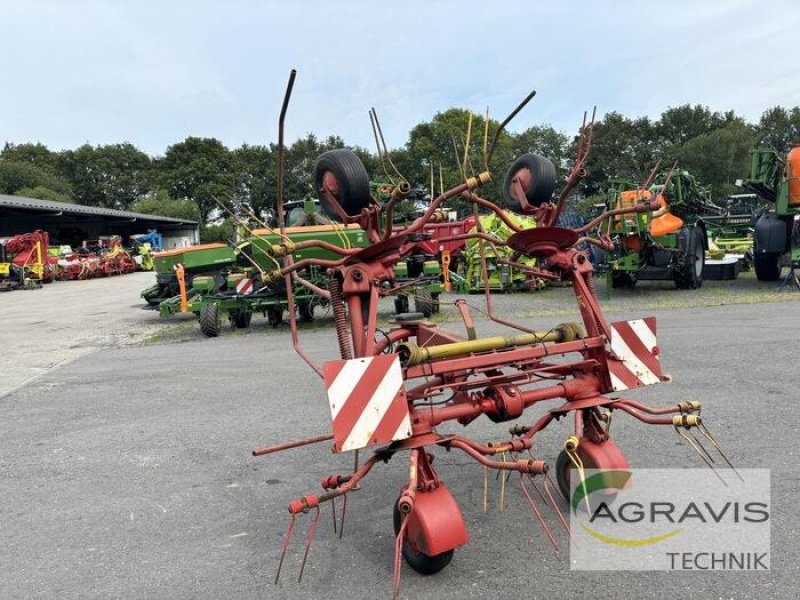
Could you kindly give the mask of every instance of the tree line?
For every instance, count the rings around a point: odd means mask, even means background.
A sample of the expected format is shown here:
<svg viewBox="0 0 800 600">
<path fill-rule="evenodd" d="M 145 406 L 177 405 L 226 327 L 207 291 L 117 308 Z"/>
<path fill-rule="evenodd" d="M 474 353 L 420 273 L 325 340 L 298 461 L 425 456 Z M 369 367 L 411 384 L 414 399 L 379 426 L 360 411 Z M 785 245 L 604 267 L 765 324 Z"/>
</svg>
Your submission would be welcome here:
<svg viewBox="0 0 800 600">
<path fill-rule="evenodd" d="M 277 184 L 277 145 L 244 145 L 231 149 L 215 138 L 189 137 L 168 147 L 163 156 L 151 157 L 129 143 L 94 146 L 87 144 L 73 150 L 52 151 L 40 143 L 6 143 L 0 155 L 0 193 L 198 220 L 205 225 L 216 213 L 216 199 L 245 202 L 262 214 L 274 206 Z M 642 181 L 659 158 L 667 168 L 675 160 L 705 185 L 711 186 L 716 199 L 737 191 L 733 182 L 748 175 L 749 149 L 765 144 L 785 153 L 800 136 L 800 107 L 767 109 L 757 123 L 750 123 L 732 111 L 714 112 L 702 105 L 685 105 L 666 109 L 656 121 L 645 117 L 632 118 L 611 111 L 595 124 L 592 154 L 586 166 L 588 175 L 578 192 L 588 198 L 604 193 L 609 177 L 624 177 Z M 437 191 L 461 183 L 465 174 L 483 171 L 485 120 L 480 115 L 472 115 L 469 151 L 464 161 L 466 137 L 470 112 L 453 107 L 412 128 L 405 145 L 389 152 L 389 161 L 380 161 L 376 153 L 362 148 L 353 148 L 362 158 L 372 181 L 383 182 L 398 178 L 397 171 L 412 184 Z M 500 198 L 505 169 L 519 153 L 534 152 L 552 159 L 561 178 L 566 177 L 574 157 L 578 126 L 568 134 L 542 124 L 520 131 L 501 134 L 491 163 L 494 179 L 482 193 L 489 198 Z M 313 195 L 313 168 L 317 155 L 327 150 L 348 146 L 343 138 L 332 136 L 321 140 L 309 133 L 286 148 L 285 200 L 299 200 Z M 499 124 L 490 118 L 488 130 L 491 139 Z"/>
</svg>

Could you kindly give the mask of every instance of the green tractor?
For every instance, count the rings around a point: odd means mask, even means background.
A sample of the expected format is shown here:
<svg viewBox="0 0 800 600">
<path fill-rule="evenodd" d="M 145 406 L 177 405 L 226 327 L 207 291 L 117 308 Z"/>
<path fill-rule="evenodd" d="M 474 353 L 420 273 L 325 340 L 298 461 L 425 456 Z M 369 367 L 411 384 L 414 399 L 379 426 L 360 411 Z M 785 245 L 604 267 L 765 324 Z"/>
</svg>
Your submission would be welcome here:
<svg viewBox="0 0 800 600">
<path fill-rule="evenodd" d="M 763 213 L 755 223 L 754 242 L 754 267 L 758 281 L 777 281 L 780 277 L 784 262 L 790 266 L 790 276 L 800 288 L 795 270 L 800 264 L 800 226 L 797 221 L 800 217 L 800 143 L 796 143 L 785 161 L 774 149 L 760 148 L 751 151 L 751 165 L 749 178 L 737 183 L 775 205 Z"/>
<path fill-rule="evenodd" d="M 614 249 L 605 254 L 605 265 L 610 288 L 634 287 L 639 280 L 672 280 L 678 289 L 696 289 L 702 286 L 706 251 L 709 247 L 707 227 L 701 215 L 719 211 L 711 200 L 709 190 L 703 187 L 686 170 L 656 176 L 652 185 L 638 188 L 631 180 L 612 180 L 607 199 L 608 210 L 656 201 L 658 209 L 618 216 L 609 221 L 609 233 L 614 243 Z"/>
</svg>

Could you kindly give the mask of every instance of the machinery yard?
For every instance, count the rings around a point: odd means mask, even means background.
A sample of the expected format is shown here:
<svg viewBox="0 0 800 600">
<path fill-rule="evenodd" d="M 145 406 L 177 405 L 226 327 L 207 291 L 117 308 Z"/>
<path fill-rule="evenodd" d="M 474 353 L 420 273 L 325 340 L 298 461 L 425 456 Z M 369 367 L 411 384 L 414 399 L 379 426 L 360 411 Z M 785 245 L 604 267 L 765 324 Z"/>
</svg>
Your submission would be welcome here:
<svg viewBox="0 0 800 600">
<path fill-rule="evenodd" d="M 321 381 L 299 386 L 295 382 L 308 379 L 307 367 L 294 358 L 286 325 L 274 330 L 262 321 L 237 335 L 205 340 L 194 323 L 166 323 L 134 296 L 147 274 L 84 282 L 81 287 L 55 283 L 47 295 L 25 292 L 35 304 L 7 321 L 34 333 L 38 343 L 14 347 L 14 365 L 30 365 L 14 380 L 4 375 L 0 462 L 4 484 L 2 511 L 4 542 L 0 551 L 0 597 L 124 597 L 371 598 L 388 596 L 392 571 L 391 504 L 404 479 L 405 465 L 392 462 L 352 495 L 344 538 L 339 540 L 323 518 L 300 585 L 296 581 L 303 543 L 292 545 L 280 584 L 273 583 L 286 521 L 286 500 L 330 472 L 347 469 L 351 457 L 331 455 L 327 443 L 255 460 L 249 453 L 257 444 L 295 438 L 298 430 L 325 433 L 330 429 Z M 798 294 L 758 284 L 754 278 L 727 290 L 724 282 L 706 282 L 700 298 L 653 282 L 615 295 L 607 310 L 612 317 L 629 315 L 636 301 L 636 314 L 658 314 L 665 369 L 676 382 L 639 391 L 639 397 L 664 404 L 701 397 L 720 441 L 739 468 L 767 465 L 773 470 L 772 571 L 759 573 L 689 573 L 677 580 L 671 573 L 570 573 L 565 544 L 559 554 L 548 548 L 517 489 L 508 493 L 506 512 L 481 512 L 482 469 L 457 454 L 436 450 L 438 467 L 458 496 L 473 542 L 457 553 L 450 567 L 433 579 L 405 572 L 400 597 L 495 598 L 499 585 L 524 586 L 535 580 L 537 597 L 580 595 L 591 587 L 604 596 L 750 598 L 794 598 L 800 549 L 794 505 L 800 486 L 793 439 L 797 437 L 793 375 Z M 651 433 L 631 422 L 620 422 L 616 436 L 637 468 L 691 464 L 697 457 L 667 429 Z M 555 314 L 574 310 L 568 289 L 551 289 L 539 294 L 496 296 L 496 302 L 521 314 Z M 335 339 L 327 328 L 304 333 L 305 342 L 319 358 L 335 351 Z M 502 434 L 503 427 L 482 419 L 471 425 L 474 434 L 487 439 Z M 556 449 L 567 428 L 559 426 L 543 433 L 546 448 Z M 477 319 L 479 335 L 496 334 L 498 326 Z M 82 293 L 95 285 L 110 286 L 113 296 Z M 442 305 L 442 320 L 455 316 L 449 295 Z M 20 295 L 0 296 L 4 311 L 17 310 L 9 299 Z M 380 312 L 390 317 L 391 299 Z"/>
</svg>

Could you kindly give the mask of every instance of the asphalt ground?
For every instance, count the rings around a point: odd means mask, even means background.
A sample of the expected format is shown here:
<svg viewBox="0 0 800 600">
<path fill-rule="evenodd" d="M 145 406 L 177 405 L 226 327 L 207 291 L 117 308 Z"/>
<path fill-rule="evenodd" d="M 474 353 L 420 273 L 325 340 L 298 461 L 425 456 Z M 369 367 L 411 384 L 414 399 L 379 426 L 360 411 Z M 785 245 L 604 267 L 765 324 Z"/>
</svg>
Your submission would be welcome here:
<svg viewBox="0 0 800 600">
<path fill-rule="evenodd" d="M 156 330 L 147 343 L 105 346 L 48 368 L 0 398 L 0 498 L 0 598 L 389 598 L 392 573 L 391 507 L 408 473 L 403 455 L 375 468 L 348 502 L 345 536 L 340 540 L 332 531 L 329 506 L 324 512 L 300 585 L 296 582 L 309 515 L 299 518 L 280 584 L 273 583 L 288 518 L 288 501 L 318 491 L 321 477 L 348 472 L 353 457 L 332 455 L 327 443 L 255 459 L 249 451 L 265 444 L 329 433 L 330 426 L 323 384 L 294 353 L 285 327 L 272 330 L 255 318 L 251 330 L 202 339 L 192 321 Z M 797 421 L 798 296 L 744 281 L 751 289 L 736 296 L 707 285 L 694 298 L 662 284 L 644 285 L 610 300 L 610 319 L 657 314 L 662 365 L 676 381 L 631 392 L 632 398 L 662 405 L 696 398 L 704 403 L 704 419 L 738 467 L 769 467 L 772 471 L 772 570 L 768 572 L 571 572 L 565 538 L 549 518 L 563 550 L 552 551 L 518 490 L 509 488 L 506 511 L 482 513 L 482 470 L 465 456 L 436 450 L 436 466 L 463 510 L 472 539 L 440 574 L 424 578 L 403 567 L 402 598 L 653 598 L 797 598 L 799 580 Z M 648 427 L 622 415 L 614 421 L 615 438 L 634 467 L 700 467 L 700 459 L 668 428 Z M 546 328 L 575 314 L 567 289 L 498 298 L 499 307 Z M 303 332 L 302 342 L 319 361 L 335 356 L 335 335 L 324 324 Z M 568 427 L 562 422 L 538 436 L 537 455 L 553 464 Z M 465 429 L 447 424 L 441 431 L 458 431 L 482 441 L 501 438 L 508 427 L 480 418 Z M 137 321 L 159 323 L 155 313 L 140 310 L 134 296 L 119 307 Z M 25 330 L 34 337 L 59 334 L 32 322 Z M 501 331 L 486 321 L 477 322 L 480 336 Z M 61 319 L 56 308 L 42 319 L 49 328 Z M 526 411 L 525 421 L 533 421 L 545 408 Z M 451 320 L 454 310 L 445 305 L 441 320 Z M 467 299 L 480 308 L 479 296 Z"/>
</svg>

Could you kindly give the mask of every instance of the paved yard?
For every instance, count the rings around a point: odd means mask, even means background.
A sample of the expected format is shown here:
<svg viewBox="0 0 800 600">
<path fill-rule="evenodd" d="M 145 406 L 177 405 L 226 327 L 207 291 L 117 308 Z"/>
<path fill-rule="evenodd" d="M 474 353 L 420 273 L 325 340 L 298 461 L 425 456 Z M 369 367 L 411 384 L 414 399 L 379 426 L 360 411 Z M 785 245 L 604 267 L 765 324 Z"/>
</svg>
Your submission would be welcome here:
<svg viewBox="0 0 800 600">
<path fill-rule="evenodd" d="M 391 594 L 391 507 L 407 473 L 403 458 L 378 466 L 349 501 L 345 538 L 334 537 L 326 510 L 301 584 L 296 583 L 307 519 L 301 519 L 280 584 L 273 584 L 290 499 L 318 490 L 320 477 L 348 471 L 349 457 L 332 456 L 325 444 L 258 459 L 249 456 L 252 447 L 327 432 L 330 427 L 321 383 L 293 352 L 285 329 L 270 330 L 259 319 L 248 333 L 203 340 L 192 323 L 166 335 L 156 314 L 140 310 L 137 295 L 153 275 L 60 285 L 41 291 L 8 293 L 0 302 L 26 298 L 26 307 L 10 306 L 26 324 L 12 331 L 27 332 L 25 377 L 2 379 L 8 394 L 0 399 L 0 472 L 2 476 L 0 588 L 1 598 L 385 598 Z M 797 298 L 790 295 L 756 304 L 634 311 L 622 302 L 620 316 L 657 313 L 663 364 L 676 383 L 644 389 L 631 396 L 658 404 L 700 398 L 708 425 L 739 466 L 772 468 L 772 571 L 768 573 L 571 573 L 563 537 L 561 554 L 551 551 L 518 491 L 510 489 L 507 512 L 482 514 L 482 471 L 465 457 L 437 451 L 437 464 L 465 513 L 472 540 L 440 575 L 425 578 L 403 569 L 403 598 L 493 598 L 520 595 L 539 598 L 796 598 L 800 552 L 796 503 L 800 488 L 796 440 L 798 436 L 796 367 L 799 351 Z M 698 458 L 667 429 L 650 428 L 621 416 L 615 423 L 615 437 L 635 467 L 700 466 Z M 53 304 L 58 291 L 70 296 L 74 284 L 115 290 L 103 304 L 76 315 L 62 307 L 86 305 L 76 296 Z M 304 343 L 320 360 L 336 352 L 333 333 L 321 328 L 303 334 Z M 520 314 L 539 301 L 564 312 L 565 290 L 551 290 L 550 295 L 507 297 Z M 479 440 L 496 439 L 506 427 L 481 418 L 464 431 Z M 566 430 L 561 425 L 541 436 L 540 455 L 552 462 Z M 159 343 L 128 344 L 160 330 Z M 479 334 L 493 334 L 496 328 L 480 320 Z M 86 330 L 104 318 L 100 332 Z M 564 319 L 541 317 L 543 326 Z"/>
</svg>

